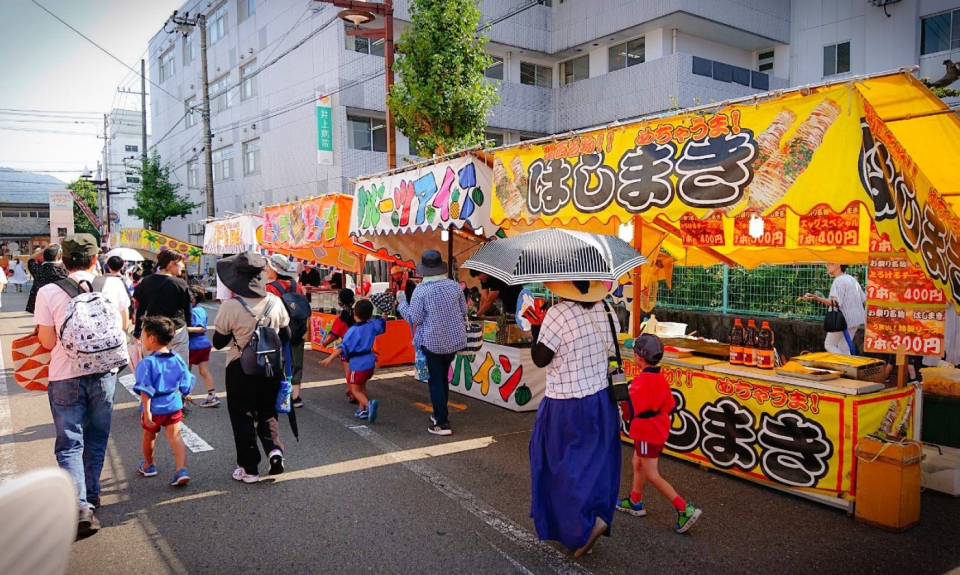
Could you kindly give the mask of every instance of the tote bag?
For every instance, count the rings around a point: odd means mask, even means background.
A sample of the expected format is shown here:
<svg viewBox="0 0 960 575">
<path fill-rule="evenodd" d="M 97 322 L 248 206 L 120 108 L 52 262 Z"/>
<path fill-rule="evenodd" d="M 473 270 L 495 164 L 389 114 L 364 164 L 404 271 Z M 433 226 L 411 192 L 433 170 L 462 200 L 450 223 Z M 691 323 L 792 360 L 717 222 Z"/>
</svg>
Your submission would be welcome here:
<svg viewBox="0 0 960 575">
<path fill-rule="evenodd" d="M 50 350 L 44 348 L 40 342 L 38 334 L 39 330 L 37 326 L 31 334 L 13 341 L 11 347 L 11 351 L 14 367 L 14 377 L 16 382 L 26 390 L 35 391 L 46 391 L 49 383 L 49 366 L 51 357 Z"/>
</svg>

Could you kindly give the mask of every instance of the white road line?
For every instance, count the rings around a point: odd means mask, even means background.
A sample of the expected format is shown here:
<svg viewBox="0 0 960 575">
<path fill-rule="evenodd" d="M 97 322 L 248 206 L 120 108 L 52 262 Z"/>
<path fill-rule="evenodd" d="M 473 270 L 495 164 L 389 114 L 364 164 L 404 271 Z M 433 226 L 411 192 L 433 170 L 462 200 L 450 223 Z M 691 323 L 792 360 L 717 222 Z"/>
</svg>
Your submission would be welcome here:
<svg viewBox="0 0 960 575">
<path fill-rule="evenodd" d="M 16 464 L 14 452 L 14 447 L 9 438 L 13 434 L 12 419 L 9 403 L 6 372 L 2 342 L 0 342 L 0 484 L 2 484 L 16 473 Z"/>
<path fill-rule="evenodd" d="M 416 461 L 397 461 L 403 466 L 445 495 L 522 549 L 534 554 L 553 571 L 561 575 L 589 575 L 590 572 L 574 562 L 564 554 L 539 539 L 499 511 L 488 505 L 479 498 L 440 473 L 424 464 Z M 401 447 L 385 438 L 365 425 L 356 425 L 356 421 L 310 402 L 305 408 L 347 428 L 377 447 L 385 454 L 404 451 Z"/>
<path fill-rule="evenodd" d="M 193 431 L 185 424 L 181 423 L 181 436 L 186 446 L 194 453 L 212 451 L 214 448 Z M 120 383 L 135 397 L 139 396 L 133 389 L 136 382 L 135 375 L 130 374 L 119 377 Z"/>
<path fill-rule="evenodd" d="M 512 565 L 513 565 L 517 572 L 523 575 L 535 575 L 534 573 L 525 567 L 518 561 L 484 537 L 478 532 L 476 532 L 477 536 L 485 542 Z"/>
</svg>

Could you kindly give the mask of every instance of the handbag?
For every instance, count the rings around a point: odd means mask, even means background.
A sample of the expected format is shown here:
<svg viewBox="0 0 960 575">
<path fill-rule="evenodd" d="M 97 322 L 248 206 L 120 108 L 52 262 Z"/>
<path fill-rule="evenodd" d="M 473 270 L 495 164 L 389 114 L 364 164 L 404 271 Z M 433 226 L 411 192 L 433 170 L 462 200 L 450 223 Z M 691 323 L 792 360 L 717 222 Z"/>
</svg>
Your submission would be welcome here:
<svg viewBox="0 0 960 575">
<path fill-rule="evenodd" d="M 610 310 L 606 302 L 602 302 L 605 314 L 608 320 L 611 335 L 614 349 L 614 357 L 608 357 L 608 385 L 613 401 L 618 403 L 629 401 L 629 388 L 623 368 L 623 363 L 619 347 L 617 332 Z M 588 317 L 594 325 L 599 334 L 603 334 L 592 316 L 588 315 Z"/>
<path fill-rule="evenodd" d="M 14 368 L 14 379 L 24 389 L 32 391 L 46 391 L 49 384 L 49 367 L 51 356 L 51 351 L 43 347 L 38 336 L 39 327 L 35 327 L 34 331 L 29 335 L 14 340 L 11 345 L 11 352 Z"/>
<path fill-rule="evenodd" d="M 843 332 L 847 330 L 847 323 L 840 309 L 839 304 L 833 300 L 827 311 L 824 320 L 824 328 L 827 333 Z"/>
<path fill-rule="evenodd" d="M 482 323 L 469 321 L 469 317 L 465 317 L 466 339 L 466 345 L 459 355 L 474 356 L 479 353 L 483 345 L 483 327 Z"/>
</svg>

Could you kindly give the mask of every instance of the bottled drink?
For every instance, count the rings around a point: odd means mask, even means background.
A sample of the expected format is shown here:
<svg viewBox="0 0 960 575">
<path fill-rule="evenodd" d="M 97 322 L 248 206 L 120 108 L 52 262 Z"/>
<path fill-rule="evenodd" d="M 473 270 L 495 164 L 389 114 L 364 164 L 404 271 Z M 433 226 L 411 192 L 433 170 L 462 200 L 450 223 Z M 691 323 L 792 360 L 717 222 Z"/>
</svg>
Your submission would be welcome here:
<svg viewBox="0 0 960 575">
<path fill-rule="evenodd" d="M 764 369 L 774 369 L 774 334 L 767 321 L 763 321 L 757 336 L 757 367 Z"/>
<path fill-rule="evenodd" d="M 647 333 L 656 335 L 658 332 L 658 321 L 655 315 L 651 314 L 649 318 L 646 322 L 641 332 L 645 334 Z"/>
<path fill-rule="evenodd" d="M 748 320 L 748 325 L 745 331 L 744 342 L 744 365 L 754 367 L 757 365 L 756 350 L 758 331 L 754 320 Z"/>
<path fill-rule="evenodd" d="M 744 329 L 741 319 L 737 318 L 729 335 L 729 351 L 730 355 L 729 362 L 731 364 L 740 365 L 744 364 L 744 349 L 743 345 L 745 336 Z"/>
</svg>

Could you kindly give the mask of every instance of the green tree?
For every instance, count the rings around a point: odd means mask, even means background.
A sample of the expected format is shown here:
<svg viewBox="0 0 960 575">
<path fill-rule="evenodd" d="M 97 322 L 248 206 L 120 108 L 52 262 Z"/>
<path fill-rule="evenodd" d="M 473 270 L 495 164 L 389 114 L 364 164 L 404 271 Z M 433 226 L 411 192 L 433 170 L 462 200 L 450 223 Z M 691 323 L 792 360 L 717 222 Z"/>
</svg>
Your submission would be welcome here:
<svg viewBox="0 0 960 575">
<path fill-rule="evenodd" d="M 94 184 L 79 177 L 76 181 L 69 183 L 66 187 L 76 193 L 77 196 L 88 205 L 95 216 L 98 212 L 98 191 Z M 94 235 L 99 243 L 100 237 L 100 231 L 90 220 L 78 204 L 74 203 L 73 207 L 74 215 L 74 229 L 75 233 L 89 233 Z"/>
<path fill-rule="evenodd" d="M 164 221 L 172 217 L 187 215 L 202 204 L 190 202 L 188 195 L 178 195 L 179 184 L 171 183 L 169 178 L 170 174 L 170 164 L 162 164 L 158 153 L 154 151 L 147 159 L 144 165 L 133 168 L 140 178 L 140 185 L 134 195 L 135 205 L 133 215 L 143 221 L 146 228 L 155 231 L 162 231 L 162 225 Z"/>
<path fill-rule="evenodd" d="M 487 40 L 485 35 L 476 33 L 481 13 L 473 0 L 412 0 L 409 7 L 412 25 L 404 32 L 397 44 L 398 57 L 393 68 L 399 78 L 391 89 L 386 102 L 394 115 L 397 128 L 410 139 L 411 149 L 441 154 L 482 143 L 489 107 L 499 101 L 495 86 L 484 78 L 484 72 L 493 61 L 483 48 Z"/>
</svg>

